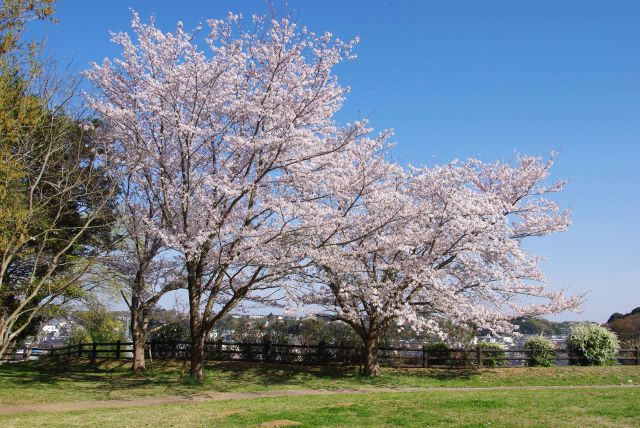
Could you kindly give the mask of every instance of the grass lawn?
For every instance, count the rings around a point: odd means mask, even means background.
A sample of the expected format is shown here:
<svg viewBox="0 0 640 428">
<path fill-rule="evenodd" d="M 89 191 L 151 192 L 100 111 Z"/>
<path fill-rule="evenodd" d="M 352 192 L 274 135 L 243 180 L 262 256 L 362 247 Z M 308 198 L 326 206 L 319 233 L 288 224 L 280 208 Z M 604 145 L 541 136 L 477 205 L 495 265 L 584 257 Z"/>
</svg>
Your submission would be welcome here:
<svg viewBox="0 0 640 428">
<path fill-rule="evenodd" d="M 99 361 L 96 367 L 91 367 L 86 360 L 72 360 L 66 361 L 36 361 L 25 363 L 0 365 L 0 404 L 19 404 L 64 401 L 122 399 L 183 395 L 196 395 L 210 391 L 238 392 L 283 389 L 345 389 L 369 387 L 459 387 L 550 385 L 597 385 L 640 384 L 640 366 L 525 368 L 506 368 L 475 370 L 415 369 L 402 369 L 384 368 L 381 377 L 370 379 L 359 376 L 356 368 L 350 367 L 335 368 L 304 367 L 260 364 L 226 363 L 212 363 L 207 366 L 206 381 L 203 386 L 194 386 L 180 379 L 188 373 L 188 366 L 183 369 L 183 364 L 178 362 L 154 362 L 153 369 L 143 375 L 135 376 L 130 372 L 128 362 Z"/>
<path fill-rule="evenodd" d="M 35 427 L 111 426 L 126 427 L 155 426 L 162 427 L 207 427 L 264 426 L 273 427 L 298 425 L 303 426 L 421 426 L 511 427 L 518 426 L 632 427 L 640 426 L 640 390 L 626 389 L 553 390 L 521 391 L 448 391 L 421 393 L 393 393 L 265 398 L 235 401 L 202 402 L 191 404 L 172 404 L 149 407 L 93 410 L 62 413 L 33 413 L 0 417 L 0 427 Z"/>
</svg>

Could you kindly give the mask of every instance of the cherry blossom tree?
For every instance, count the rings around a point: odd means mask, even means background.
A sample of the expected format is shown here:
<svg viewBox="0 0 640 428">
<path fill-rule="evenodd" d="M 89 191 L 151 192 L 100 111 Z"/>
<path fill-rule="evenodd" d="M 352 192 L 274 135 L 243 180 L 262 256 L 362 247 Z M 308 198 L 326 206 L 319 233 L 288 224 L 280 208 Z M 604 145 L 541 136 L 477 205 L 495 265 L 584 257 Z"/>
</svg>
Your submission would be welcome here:
<svg viewBox="0 0 640 428">
<path fill-rule="evenodd" d="M 340 108 L 348 89 L 339 85 L 331 69 L 351 55 L 355 42 L 342 42 L 328 33 L 317 35 L 284 19 L 267 21 L 254 16 L 252 30 L 244 30 L 235 14 L 224 20 L 208 20 L 207 54 L 196 45 L 197 32 L 185 32 L 180 22 L 173 33 L 162 32 L 152 22 L 144 24 L 135 13 L 132 22 L 134 40 L 126 33 L 114 34 L 112 40 L 123 48 L 121 58 L 94 66 L 86 73 L 99 92 L 89 99 L 92 107 L 103 117 L 115 142 L 109 155 L 130 172 L 136 189 L 151 194 L 161 216 L 146 216 L 143 209 L 136 210 L 146 230 L 182 256 L 189 298 L 192 351 L 190 375 L 202 381 L 206 336 L 217 321 L 247 297 L 259 299 L 261 290 L 271 287 L 299 263 L 300 253 L 291 246 L 303 234 L 300 213 L 310 212 L 315 205 L 308 191 L 325 171 L 342 171 L 352 164 L 337 165 L 341 160 L 353 158 L 349 153 L 378 145 L 387 135 L 369 139 L 365 123 L 337 127 L 333 117 Z"/>
<path fill-rule="evenodd" d="M 321 201 L 324 223 L 340 227 L 316 228 L 318 235 L 310 243 L 309 257 L 314 261 L 302 276 L 308 286 L 302 300 L 305 304 L 324 307 L 334 318 L 350 325 L 362 339 L 364 347 L 364 373 L 371 376 L 379 373 L 377 354 L 378 343 L 392 323 L 442 335 L 438 325 L 439 320 L 472 325 L 499 334 L 511 332 L 514 328 L 508 321 L 514 317 L 549 314 L 577 308 L 582 299 L 547 289 L 538 258 L 528 253 L 522 244 L 523 238 L 541 236 L 564 230 L 569 226 L 568 211 L 562 211 L 546 196 L 561 190 L 563 182 L 545 184 L 552 162 L 533 157 L 521 157 L 515 166 L 499 162 L 488 164 L 475 160 L 438 167 L 413 169 L 403 174 L 398 172 L 377 178 L 378 184 L 369 183 L 370 192 L 351 192 L 359 207 Z M 342 188 L 341 198 L 347 198 L 348 189 Z"/>
</svg>

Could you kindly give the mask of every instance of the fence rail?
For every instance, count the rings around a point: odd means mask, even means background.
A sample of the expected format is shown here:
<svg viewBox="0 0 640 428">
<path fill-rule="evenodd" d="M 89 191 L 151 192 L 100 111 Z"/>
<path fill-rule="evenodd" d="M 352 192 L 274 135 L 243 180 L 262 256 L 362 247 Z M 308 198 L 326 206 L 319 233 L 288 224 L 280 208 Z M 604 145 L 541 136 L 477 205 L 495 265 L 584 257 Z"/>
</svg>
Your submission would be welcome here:
<svg viewBox="0 0 640 428">
<path fill-rule="evenodd" d="M 309 345 L 279 344 L 270 342 L 252 343 L 215 341 L 205 343 L 205 356 L 206 360 L 221 361 L 269 362 L 277 363 L 319 365 L 340 363 L 358 364 L 362 361 L 362 347 L 321 344 Z M 535 350 L 523 349 L 488 349 L 480 347 L 464 349 L 458 348 L 433 350 L 426 346 L 420 348 L 402 347 L 379 347 L 378 359 L 381 365 L 400 367 L 486 367 L 521 366 L 528 365 L 535 355 Z M 5 360 L 18 361 L 43 357 L 84 357 L 92 360 L 101 359 L 131 359 L 133 354 L 133 342 L 116 342 L 114 343 L 86 343 L 46 349 L 40 348 L 15 349 L 5 354 Z M 145 346 L 145 356 L 154 360 L 176 359 L 181 360 L 190 358 L 191 345 L 189 342 L 147 342 Z M 637 346 L 629 349 L 620 349 L 616 358 L 619 364 L 628 365 L 640 365 L 640 351 Z M 554 357 L 556 365 L 579 364 L 579 357 L 564 349 L 556 349 Z"/>
</svg>

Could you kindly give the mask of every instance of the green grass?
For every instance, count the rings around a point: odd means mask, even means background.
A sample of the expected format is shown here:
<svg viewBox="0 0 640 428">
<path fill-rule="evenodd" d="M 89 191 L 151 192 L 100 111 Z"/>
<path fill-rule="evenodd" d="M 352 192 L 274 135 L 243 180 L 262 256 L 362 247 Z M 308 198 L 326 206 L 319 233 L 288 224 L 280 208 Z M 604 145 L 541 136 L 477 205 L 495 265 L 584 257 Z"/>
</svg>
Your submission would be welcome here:
<svg viewBox="0 0 640 428">
<path fill-rule="evenodd" d="M 212 391 L 238 392 L 283 389 L 344 389 L 374 387 L 464 387 L 550 385 L 597 385 L 640 384 L 640 366 L 583 367 L 517 368 L 503 368 L 478 370 L 412 369 L 383 368 L 382 376 L 372 379 L 359 376 L 356 368 L 350 367 L 323 368 L 260 364 L 224 363 L 213 363 L 207 366 L 205 384 L 201 386 L 190 385 L 183 379 L 188 373 L 188 366 L 183 369 L 183 364 L 178 362 L 154 362 L 153 369 L 137 377 L 130 372 L 128 362 L 100 361 L 96 367 L 91 367 L 86 360 L 62 360 L 0 365 L 0 404 L 15 404 L 63 401 L 122 399 L 179 395 L 195 395 Z"/>
<path fill-rule="evenodd" d="M 92 410 L 52 414 L 33 413 L 0 417 L 0 427 L 35 427 L 115 426 L 124 427 L 157 426 L 168 427 L 196 426 L 200 427 L 285 426 L 286 421 L 298 423 L 305 427 L 326 426 L 421 426 L 502 427 L 525 426 L 582 427 L 593 426 L 627 427 L 640 426 L 640 391 L 635 389 L 591 389 L 583 390 L 489 391 L 445 391 L 422 393 L 386 393 L 268 398 L 235 401 L 203 402 L 188 404 L 173 404 L 149 407 Z"/>
</svg>

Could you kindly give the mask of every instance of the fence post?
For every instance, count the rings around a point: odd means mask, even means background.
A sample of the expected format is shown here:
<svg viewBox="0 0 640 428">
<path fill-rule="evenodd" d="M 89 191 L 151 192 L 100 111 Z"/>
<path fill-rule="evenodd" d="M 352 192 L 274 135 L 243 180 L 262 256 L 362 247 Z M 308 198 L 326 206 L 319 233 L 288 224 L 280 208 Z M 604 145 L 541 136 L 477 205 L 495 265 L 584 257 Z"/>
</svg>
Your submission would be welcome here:
<svg viewBox="0 0 640 428">
<path fill-rule="evenodd" d="M 53 348 L 50 348 L 50 352 L 49 354 L 52 358 L 55 354 L 55 347 L 51 347 Z"/>
<path fill-rule="evenodd" d="M 422 350 L 422 367 L 425 368 L 428 366 L 428 360 L 427 349 L 426 345 L 423 345 Z"/>
<path fill-rule="evenodd" d="M 482 368 L 483 364 L 482 359 L 482 351 L 481 347 L 477 346 L 476 349 L 476 354 L 477 366 L 480 368 Z"/>
<path fill-rule="evenodd" d="M 121 351 L 121 343 L 119 339 L 116 343 L 116 345 L 115 358 L 119 360 L 120 359 Z"/>
<path fill-rule="evenodd" d="M 318 344 L 317 353 L 318 357 L 318 361 L 322 364 L 324 364 L 328 362 L 328 354 L 326 346 L 327 346 L 326 342 L 325 340 L 321 340 Z"/>
<path fill-rule="evenodd" d="M 173 341 L 172 344 L 172 359 L 176 360 L 177 358 L 177 341 Z"/>
<path fill-rule="evenodd" d="M 637 345 L 634 347 L 635 351 L 635 365 L 640 365 L 640 349 L 638 345 Z"/>
<path fill-rule="evenodd" d="M 532 346 L 531 351 L 530 366 L 534 366 L 535 359 L 536 345 Z"/>
<path fill-rule="evenodd" d="M 263 360 L 267 362 L 271 361 L 271 341 L 272 340 L 268 339 L 264 342 L 263 347 Z"/>
<path fill-rule="evenodd" d="M 97 355 L 97 351 L 96 342 L 93 342 L 92 345 L 90 360 L 90 361 L 93 366 L 96 362 Z"/>
<path fill-rule="evenodd" d="M 82 357 L 83 345 L 82 343 L 78 343 L 77 348 L 77 356 L 78 358 Z"/>
<path fill-rule="evenodd" d="M 222 346 L 223 344 L 222 339 L 218 339 L 216 343 L 216 351 L 218 360 L 224 360 L 222 352 Z"/>
<path fill-rule="evenodd" d="M 67 358 L 70 358 L 71 354 L 71 347 L 70 343 L 67 347 Z"/>
<path fill-rule="evenodd" d="M 153 370 L 153 363 L 152 348 L 152 344 L 151 341 L 148 345 L 148 353 L 149 357 L 150 369 Z M 144 349 L 143 351 L 143 356 L 144 354 Z"/>
</svg>

